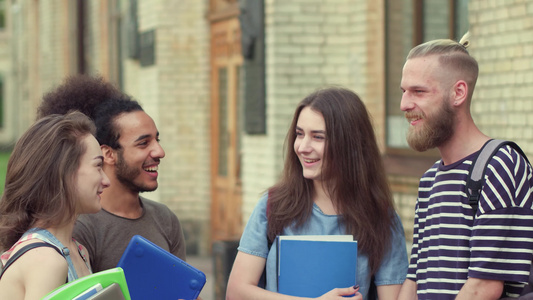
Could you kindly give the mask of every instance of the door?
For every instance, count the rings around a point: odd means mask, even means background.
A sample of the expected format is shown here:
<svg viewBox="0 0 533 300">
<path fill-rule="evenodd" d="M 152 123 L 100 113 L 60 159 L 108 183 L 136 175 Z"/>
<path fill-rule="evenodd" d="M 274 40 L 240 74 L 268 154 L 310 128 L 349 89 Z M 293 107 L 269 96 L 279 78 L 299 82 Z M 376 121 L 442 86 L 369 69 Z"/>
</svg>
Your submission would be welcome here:
<svg viewBox="0 0 533 300">
<path fill-rule="evenodd" d="M 234 240 L 240 237 L 242 230 L 241 209 L 242 193 L 240 167 L 241 161 L 239 132 L 241 132 L 241 125 L 238 112 L 239 102 L 239 79 L 242 60 L 240 41 L 240 30 L 238 18 L 236 16 L 211 22 L 211 95 L 212 99 L 211 122 L 212 133 L 211 138 L 211 171 L 212 200 L 211 211 L 211 226 L 212 240 Z"/>
</svg>

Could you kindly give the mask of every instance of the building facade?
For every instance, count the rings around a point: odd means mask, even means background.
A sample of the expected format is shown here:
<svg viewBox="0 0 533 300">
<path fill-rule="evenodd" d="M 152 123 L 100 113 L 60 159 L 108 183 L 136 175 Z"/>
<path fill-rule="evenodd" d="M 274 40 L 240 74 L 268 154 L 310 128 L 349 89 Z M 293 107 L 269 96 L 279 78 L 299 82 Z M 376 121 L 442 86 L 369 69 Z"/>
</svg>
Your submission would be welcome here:
<svg viewBox="0 0 533 300">
<path fill-rule="evenodd" d="M 468 30 L 471 35 L 471 53 L 479 62 L 480 74 L 472 105 L 473 117 L 483 132 L 493 137 L 514 140 L 530 155 L 533 151 L 533 99 L 533 1 L 522 0 L 222 0 L 3 0 L 5 26 L 0 32 L 0 77 L 2 81 L 2 116 L 0 142 L 7 148 L 35 119 L 36 110 L 43 93 L 60 83 L 65 76 L 76 73 L 101 74 L 139 101 L 158 126 L 166 154 L 161 164 L 159 190 L 145 196 L 165 203 L 178 215 L 185 229 L 189 253 L 208 254 L 215 240 L 236 240 L 261 194 L 276 181 L 283 165 L 284 140 L 296 103 L 320 86 L 339 85 L 352 89 L 362 98 L 371 114 L 399 213 L 402 217 L 408 241 L 411 237 L 418 179 L 438 157 L 438 152 L 416 153 L 406 147 L 405 132 L 407 125 L 399 108 L 401 95 L 399 83 L 405 56 L 414 45 L 435 38 L 459 38 Z"/>
</svg>

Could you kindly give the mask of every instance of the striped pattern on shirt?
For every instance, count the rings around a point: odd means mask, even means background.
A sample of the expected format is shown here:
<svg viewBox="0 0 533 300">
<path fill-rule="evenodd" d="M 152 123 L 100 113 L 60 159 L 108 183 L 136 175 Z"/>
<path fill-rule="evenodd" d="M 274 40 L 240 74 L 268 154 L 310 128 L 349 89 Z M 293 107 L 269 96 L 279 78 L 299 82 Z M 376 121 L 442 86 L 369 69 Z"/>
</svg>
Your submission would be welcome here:
<svg viewBox="0 0 533 300">
<path fill-rule="evenodd" d="M 518 296 L 528 279 L 530 266 L 533 255 L 533 199 L 532 194 L 533 180 L 531 167 L 512 147 L 506 146 L 501 148 L 490 161 L 484 178 L 485 180 L 479 202 L 479 207 L 475 219 L 465 191 L 468 172 L 476 153 L 445 167 L 439 159 L 423 176 L 419 185 L 419 191 L 415 214 L 413 245 L 410 262 L 408 278 L 417 282 L 418 299 L 454 299 L 468 277 L 505 281 L 505 291 L 508 296 Z"/>
</svg>

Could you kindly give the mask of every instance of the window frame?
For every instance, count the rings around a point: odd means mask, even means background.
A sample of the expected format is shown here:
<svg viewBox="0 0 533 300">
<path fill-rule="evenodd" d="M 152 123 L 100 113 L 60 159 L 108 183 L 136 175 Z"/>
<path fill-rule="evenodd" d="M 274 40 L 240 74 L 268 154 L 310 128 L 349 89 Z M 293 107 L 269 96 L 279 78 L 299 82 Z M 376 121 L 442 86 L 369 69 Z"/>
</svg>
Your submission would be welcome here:
<svg viewBox="0 0 533 300">
<path fill-rule="evenodd" d="M 389 129 L 389 112 L 387 108 L 389 104 L 388 93 L 385 91 L 385 116 L 384 120 L 385 134 L 384 144 L 385 152 L 383 156 L 386 172 L 391 175 L 404 175 L 417 177 L 421 177 L 427 169 L 433 165 L 440 157 L 439 149 L 433 149 L 423 152 L 418 152 L 409 148 L 391 147 L 388 143 Z M 412 0 L 413 10 L 413 31 L 412 44 L 411 48 L 424 42 L 424 4 L 424 0 Z M 448 38 L 453 39 L 458 39 L 456 31 L 457 18 L 458 0 L 448 0 L 448 7 L 449 11 L 448 22 Z M 396 0 L 387 0 L 384 2 L 385 8 L 385 39 L 384 44 L 387 50 L 389 42 L 388 24 L 390 19 L 388 6 L 390 1 L 398 1 Z M 386 50 L 385 53 L 385 89 L 389 89 L 388 78 L 389 73 L 388 64 L 389 58 Z"/>
</svg>

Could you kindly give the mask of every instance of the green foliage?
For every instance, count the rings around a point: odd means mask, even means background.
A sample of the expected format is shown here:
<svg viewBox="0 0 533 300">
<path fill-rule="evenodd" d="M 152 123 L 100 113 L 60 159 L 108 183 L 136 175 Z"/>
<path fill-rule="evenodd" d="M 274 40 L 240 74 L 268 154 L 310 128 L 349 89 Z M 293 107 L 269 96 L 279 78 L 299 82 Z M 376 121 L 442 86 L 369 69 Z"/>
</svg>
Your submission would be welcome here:
<svg viewBox="0 0 533 300">
<path fill-rule="evenodd" d="M 6 173 L 7 169 L 7 164 L 11 153 L 9 152 L 0 152 L 0 195 L 3 193 L 5 182 Z"/>
</svg>

